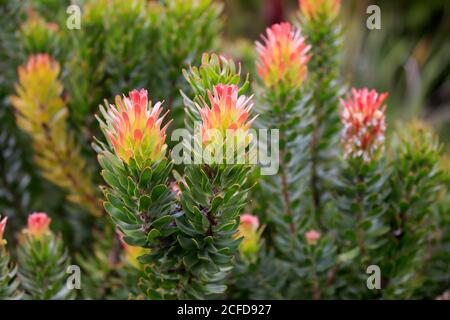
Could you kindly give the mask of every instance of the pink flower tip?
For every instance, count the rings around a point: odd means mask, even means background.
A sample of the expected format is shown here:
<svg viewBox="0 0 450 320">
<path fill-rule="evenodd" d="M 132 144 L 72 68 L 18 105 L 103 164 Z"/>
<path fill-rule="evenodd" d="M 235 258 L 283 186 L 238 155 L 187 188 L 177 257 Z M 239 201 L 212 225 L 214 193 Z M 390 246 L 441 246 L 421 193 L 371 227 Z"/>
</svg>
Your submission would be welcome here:
<svg viewBox="0 0 450 320">
<path fill-rule="evenodd" d="M 259 225 L 259 221 L 258 217 L 250 214 L 242 214 L 240 218 L 240 222 L 241 228 L 247 228 L 253 231 L 255 231 L 258 229 Z"/>
<path fill-rule="evenodd" d="M 305 38 L 303 37 L 300 29 L 295 29 L 289 22 L 284 22 L 279 24 L 275 24 L 266 30 L 266 35 L 261 35 L 263 42 L 256 42 L 256 48 L 259 58 L 257 64 L 257 71 L 265 86 L 269 88 L 282 85 L 290 89 L 298 89 L 303 83 L 307 76 L 307 63 L 312 56 L 308 53 L 311 47 L 305 43 Z"/>
<path fill-rule="evenodd" d="M 306 231 L 305 235 L 307 242 L 310 245 L 315 245 L 321 236 L 322 235 L 318 232 L 314 230 L 311 230 L 307 232 Z"/>
<path fill-rule="evenodd" d="M 46 213 L 33 213 L 28 216 L 27 233 L 32 236 L 35 237 L 39 237 L 49 231 L 49 226 L 51 222 L 51 220 Z"/>
</svg>

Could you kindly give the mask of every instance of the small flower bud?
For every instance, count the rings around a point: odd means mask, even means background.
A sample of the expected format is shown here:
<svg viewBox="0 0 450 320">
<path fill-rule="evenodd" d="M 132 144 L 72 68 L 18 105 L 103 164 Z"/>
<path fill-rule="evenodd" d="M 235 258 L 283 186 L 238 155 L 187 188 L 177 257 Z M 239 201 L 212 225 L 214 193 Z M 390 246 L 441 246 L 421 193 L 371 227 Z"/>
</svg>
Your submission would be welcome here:
<svg viewBox="0 0 450 320">
<path fill-rule="evenodd" d="M 260 246 L 260 238 L 262 230 L 258 230 L 260 225 L 258 217 L 250 214 L 243 214 L 240 219 L 240 223 L 238 235 L 244 238 L 240 245 L 239 249 L 243 257 L 248 260 L 253 260 L 255 258 Z"/>
<path fill-rule="evenodd" d="M 28 222 L 26 232 L 29 235 L 35 238 L 39 238 L 43 235 L 49 232 L 49 226 L 51 222 L 51 220 L 46 213 L 33 213 L 28 216 Z"/>
<path fill-rule="evenodd" d="M 311 230 L 307 232 L 306 231 L 305 235 L 307 242 L 310 245 L 316 245 L 318 241 L 321 236 L 322 235 L 318 232 L 314 230 Z"/>
</svg>

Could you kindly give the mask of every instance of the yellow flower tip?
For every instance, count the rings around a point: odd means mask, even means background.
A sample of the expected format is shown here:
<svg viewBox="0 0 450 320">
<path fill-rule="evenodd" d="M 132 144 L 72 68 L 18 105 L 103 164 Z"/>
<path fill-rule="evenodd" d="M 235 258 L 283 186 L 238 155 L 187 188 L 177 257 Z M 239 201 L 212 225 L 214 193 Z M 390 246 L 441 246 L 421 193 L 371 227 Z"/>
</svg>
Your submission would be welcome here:
<svg viewBox="0 0 450 320">
<path fill-rule="evenodd" d="M 253 96 L 247 97 L 243 95 L 238 97 L 239 88 L 235 85 L 231 85 L 219 84 L 214 87 L 212 92 L 208 91 L 209 104 L 204 101 L 204 106 L 201 108 L 197 105 L 201 116 L 202 122 L 201 132 L 203 145 L 207 145 L 215 141 L 220 138 L 222 143 L 226 140 L 228 131 L 234 133 L 238 141 L 242 141 L 247 145 L 250 141 L 250 137 L 249 130 L 256 117 L 248 120 L 250 112 L 253 106 L 252 100 Z"/>
<path fill-rule="evenodd" d="M 112 145 L 117 156 L 127 163 L 133 158 L 139 164 L 145 163 L 147 160 L 156 161 L 164 155 L 167 147 L 165 143 L 166 137 L 166 130 L 171 121 L 170 121 L 162 128 L 162 123 L 168 112 L 168 111 L 161 116 L 162 110 L 162 102 L 158 102 L 152 107 L 147 98 L 147 90 L 141 89 L 140 91 L 136 90 L 131 91 L 128 96 L 116 97 L 115 104 L 107 106 L 107 111 L 102 113 L 106 120 L 106 124 L 105 133 Z"/>
<path fill-rule="evenodd" d="M 49 226 L 51 222 L 51 220 L 46 213 L 39 212 L 37 213 L 33 213 L 28 216 L 28 219 L 26 233 L 32 237 L 35 238 L 39 238 L 43 235 L 48 233 L 49 231 Z"/>
<path fill-rule="evenodd" d="M 323 16 L 327 17 L 334 18 L 339 14 L 341 1 L 339 0 L 299 0 L 300 11 L 305 18 L 309 20 L 315 20 Z"/>
<path fill-rule="evenodd" d="M 5 216 L 4 218 L 0 220 L 0 246 L 4 245 L 6 244 L 6 240 L 4 238 L 4 234 L 8 217 Z"/>
<path fill-rule="evenodd" d="M 311 230 L 307 232 L 306 231 L 305 236 L 306 240 L 309 245 L 316 245 L 321 236 L 322 235 L 318 232 L 314 230 Z"/>
<path fill-rule="evenodd" d="M 284 22 L 279 24 L 275 24 L 266 30 L 266 35 L 262 35 L 263 42 L 256 42 L 256 47 L 259 58 L 257 64 L 257 71 L 265 86 L 270 88 L 275 86 L 284 85 L 291 89 L 299 89 L 304 82 L 308 74 L 307 63 L 312 56 L 308 53 L 310 46 L 305 44 L 305 38 L 303 37 L 300 29 L 295 29 L 289 22 Z"/>
<path fill-rule="evenodd" d="M 384 147 L 385 133 L 386 128 L 385 119 L 385 112 L 386 106 L 384 102 L 388 96 L 388 93 L 379 94 L 374 90 L 368 90 L 367 88 L 357 89 L 352 88 L 352 93 L 344 100 L 340 99 L 342 107 L 340 111 L 341 120 L 344 126 L 342 137 L 342 141 L 346 158 L 353 157 L 362 157 L 366 163 L 373 160 L 378 151 L 382 151 Z"/>
</svg>

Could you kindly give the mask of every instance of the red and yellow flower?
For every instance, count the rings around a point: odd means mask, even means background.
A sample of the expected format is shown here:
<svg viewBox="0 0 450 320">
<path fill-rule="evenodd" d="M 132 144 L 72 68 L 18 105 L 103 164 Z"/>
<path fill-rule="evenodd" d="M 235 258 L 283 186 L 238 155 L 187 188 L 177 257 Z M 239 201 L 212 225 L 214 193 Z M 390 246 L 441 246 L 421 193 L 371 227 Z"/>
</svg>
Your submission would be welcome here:
<svg viewBox="0 0 450 320">
<path fill-rule="evenodd" d="M 273 87 L 279 85 L 286 85 L 290 88 L 296 89 L 302 85 L 307 76 L 307 63 L 312 56 L 307 54 L 311 47 L 305 44 L 305 39 L 302 35 L 300 29 L 295 29 L 290 23 L 284 22 L 285 23 L 275 24 L 266 30 L 267 36 L 262 35 L 263 43 L 256 41 L 256 47 L 259 57 L 257 64 L 258 73 L 266 87 Z"/>
<path fill-rule="evenodd" d="M 2 218 L 4 219 L 0 219 L 0 246 L 6 244 L 6 240 L 4 240 L 3 235 L 4 237 L 4 233 L 6 226 L 6 225 L 8 218 L 6 217 Z"/>
<path fill-rule="evenodd" d="M 352 96 L 349 96 L 346 101 L 341 99 L 341 103 L 343 107 L 340 111 L 340 115 L 344 128 L 342 136 L 345 152 L 345 157 L 361 157 L 367 162 L 373 159 L 377 152 L 384 149 L 385 131 L 386 127 L 385 122 L 385 112 L 386 106 L 383 104 L 388 95 L 387 93 L 380 94 L 373 90 L 370 91 L 366 88 L 362 89 L 352 89 Z"/>
<path fill-rule="evenodd" d="M 49 231 L 49 226 L 51 222 L 51 220 L 46 213 L 33 213 L 28 216 L 28 217 L 26 233 L 34 238 L 39 238 L 43 235 L 48 233 Z"/>
<path fill-rule="evenodd" d="M 162 110 L 160 101 L 152 107 L 147 97 L 147 92 L 144 88 L 139 91 L 135 90 L 131 91 L 128 97 L 124 96 L 122 100 L 118 95 L 115 100 L 115 105 L 110 105 L 106 112 L 102 107 L 102 112 L 106 120 L 106 123 L 101 122 L 104 130 L 112 145 L 117 156 L 127 163 L 133 158 L 139 164 L 146 163 L 148 160 L 155 161 L 164 156 L 167 146 L 165 143 L 166 137 L 166 130 L 171 121 L 161 128 L 162 123 L 168 111 L 160 117 Z"/>
<path fill-rule="evenodd" d="M 208 91 L 209 103 L 205 102 L 202 108 L 198 107 L 202 122 L 201 131 L 202 143 L 206 146 L 216 142 L 222 145 L 230 132 L 233 133 L 237 141 L 241 141 L 247 146 L 252 138 L 249 132 L 250 127 L 256 116 L 248 121 L 250 112 L 253 106 L 252 99 L 253 96 L 247 97 L 243 95 L 238 96 L 238 87 L 235 85 L 228 85 L 220 84 L 213 87 L 213 92 Z"/>
<path fill-rule="evenodd" d="M 340 0 L 299 0 L 299 3 L 301 14 L 309 20 L 313 20 L 317 19 L 321 17 L 327 17 L 334 18 L 338 15 L 340 8 Z"/>
</svg>

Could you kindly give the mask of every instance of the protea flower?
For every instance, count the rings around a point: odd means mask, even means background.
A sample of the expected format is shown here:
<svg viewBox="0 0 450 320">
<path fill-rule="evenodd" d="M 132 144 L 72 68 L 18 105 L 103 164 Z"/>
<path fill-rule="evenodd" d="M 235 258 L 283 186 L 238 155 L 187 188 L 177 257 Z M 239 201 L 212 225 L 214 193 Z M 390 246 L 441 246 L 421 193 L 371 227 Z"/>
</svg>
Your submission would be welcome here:
<svg viewBox="0 0 450 320">
<path fill-rule="evenodd" d="M 238 98 L 238 87 L 235 85 L 228 85 L 220 84 L 213 87 L 213 92 L 208 91 L 210 106 L 205 102 L 202 109 L 197 104 L 202 120 L 201 133 L 203 146 L 209 145 L 212 143 L 224 144 L 228 132 L 232 132 L 238 141 L 242 141 L 247 146 L 251 139 L 249 131 L 250 127 L 256 116 L 247 122 L 251 110 L 253 106 L 252 99 L 253 96 L 247 97 L 243 95 Z"/>
<path fill-rule="evenodd" d="M 307 75 L 307 63 L 311 57 L 308 53 L 310 46 L 305 44 L 305 39 L 302 35 L 300 29 L 294 29 L 290 23 L 284 22 L 285 23 L 275 24 L 266 30 L 267 36 L 261 35 L 264 43 L 256 42 L 256 47 L 259 57 L 257 64 L 258 73 L 266 87 L 273 87 L 282 84 L 286 85 L 290 88 L 296 89 L 300 87 L 304 81 Z"/>
<path fill-rule="evenodd" d="M 30 87 L 34 88 L 35 87 L 43 86 L 42 81 L 54 81 L 57 77 L 60 71 L 60 67 L 58 63 L 54 60 L 47 54 L 36 54 L 29 57 L 26 64 L 18 68 L 20 82 L 23 86 L 28 88 Z M 59 94 L 60 92 L 56 93 Z"/>
<path fill-rule="evenodd" d="M 49 232 L 49 226 L 51 222 L 51 220 L 46 213 L 33 213 L 28 216 L 28 221 L 27 226 L 26 233 L 34 238 L 39 238 L 43 235 Z"/>
<path fill-rule="evenodd" d="M 362 157 L 365 162 L 372 160 L 374 156 L 379 150 L 383 150 L 384 146 L 385 132 L 385 117 L 384 113 L 386 107 L 383 103 L 388 95 L 387 93 L 379 94 L 374 90 L 369 91 L 367 88 L 362 89 L 352 89 L 352 96 L 349 96 L 346 101 L 341 99 L 341 103 L 343 107 L 340 112 L 341 121 L 344 125 L 342 139 L 345 151 L 345 157 Z"/>
<path fill-rule="evenodd" d="M 239 248 L 242 256 L 247 259 L 253 259 L 258 251 L 260 246 L 260 237 L 263 229 L 259 229 L 260 224 L 258 217 L 250 214 L 243 214 L 240 218 L 240 225 L 238 231 L 238 236 L 242 236 L 243 240 L 240 245 Z"/>
<path fill-rule="evenodd" d="M 305 236 L 306 240 L 309 245 L 316 245 L 321 236 L 322 235 L 318 232 L 314 230 L 311 230 L 307 232 L 306 231 Z"/>
<path fill-rule="evenodd" d="M 6 240 L 3 239 L 4 232 L 6 227 L 7 219 L 9 218 L 5 217 L 4 218 L 0 220 L 0 246 L 6 244 Z"/>
<path fill-rule="evenodd" d="M 146 163 L 147 160 L 155 161 L 164 155 L 167 147 L 165 143 L 166 135 L 166 130 L 171 121 L 170 121 L 161 129 L 161 125 L 168 111 L 164 115 L 160 117 L 162 111 L 161 107 L 162 103 L 158 102 L 152 107 L 147 97 L 147 90 L 141 89 L 140 91 L 134 90 L 130 92 L 128 97 L 124 96 L 123 99 L 116 95 L 115 105 L 110 104 L 106 111 L 102 106 L 101 111 L 106 121 L 106 124 L 100 120 L 101 125 L 106 135 L 112 144 L 116 155 L 126 163 L 132 158 L 139 164 Z"/>
<path fill-rule="evenodd" d="M 302 15 L 309 20 L 314 20 L 323 17 L 335 18 L 338 14 L 340 9 L 340 0 L 299 0 L 299 4 Z"/>
</svg>

